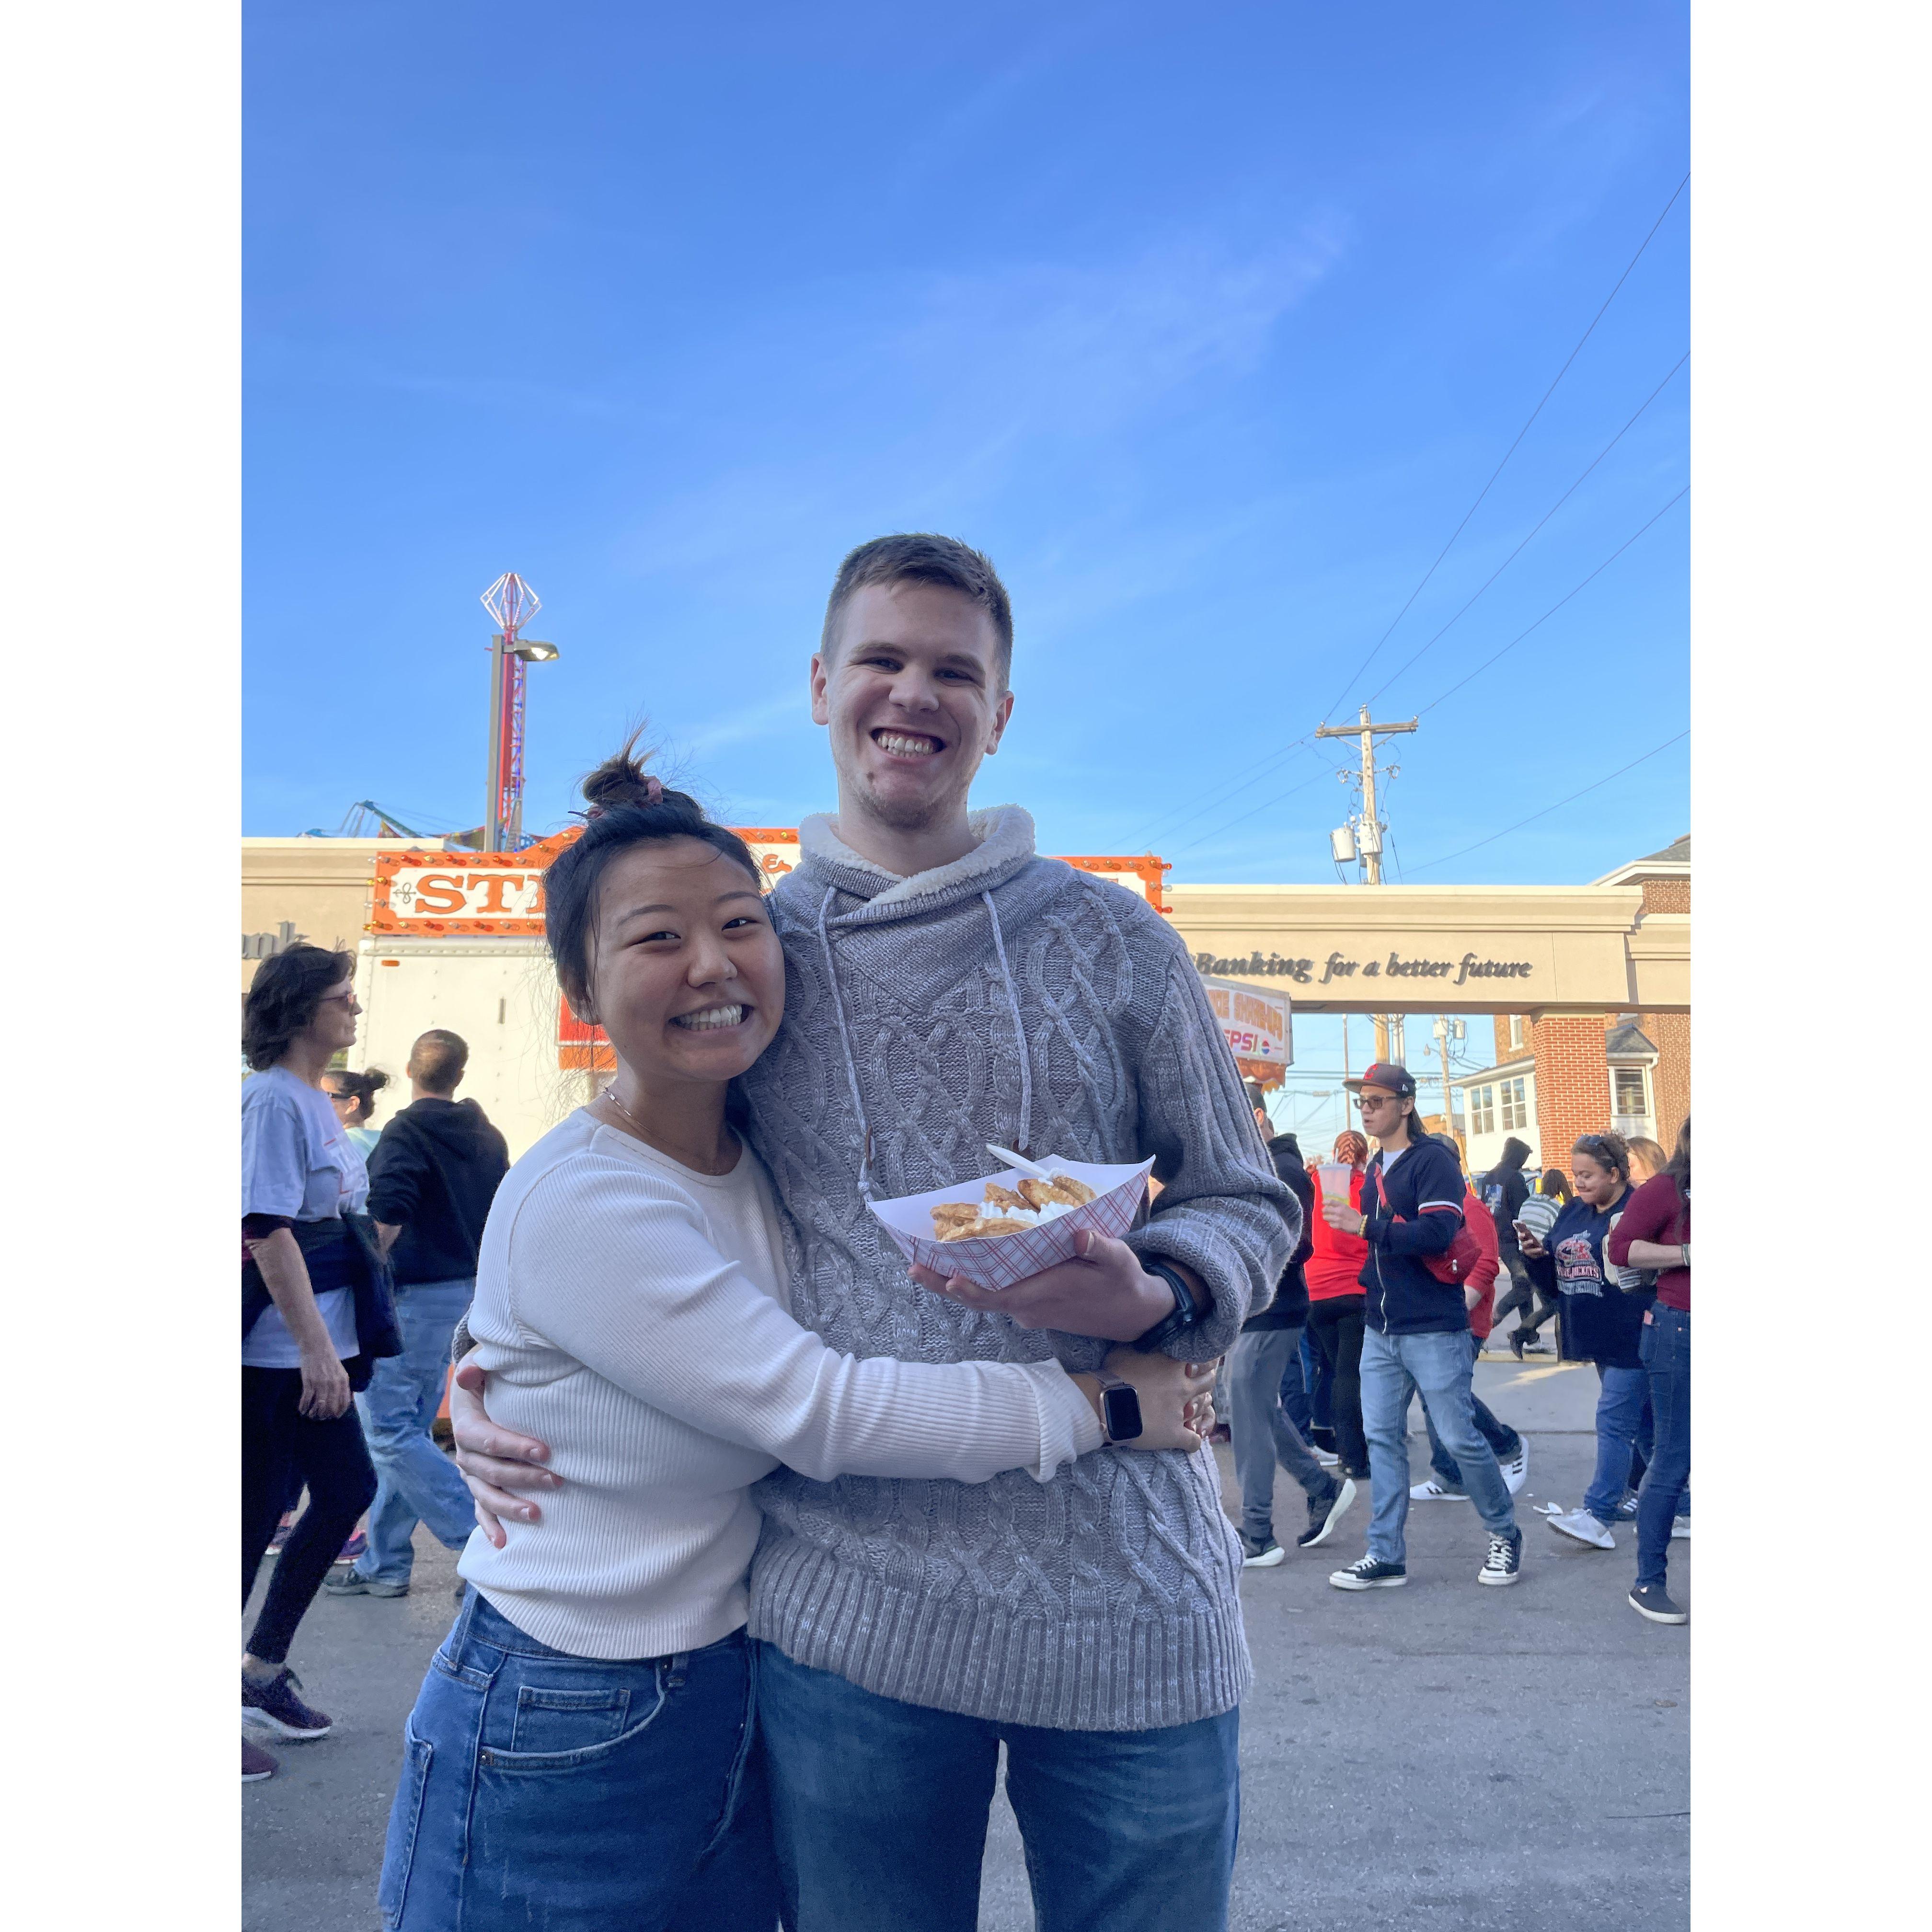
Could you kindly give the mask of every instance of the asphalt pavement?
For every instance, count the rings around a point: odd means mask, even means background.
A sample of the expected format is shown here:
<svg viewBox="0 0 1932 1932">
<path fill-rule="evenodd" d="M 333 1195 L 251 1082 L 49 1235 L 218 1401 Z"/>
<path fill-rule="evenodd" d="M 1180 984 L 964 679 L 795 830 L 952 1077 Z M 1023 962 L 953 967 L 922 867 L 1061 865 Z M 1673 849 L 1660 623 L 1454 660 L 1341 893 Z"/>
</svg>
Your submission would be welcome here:
<svg viewBox="0 0 1932 1932">
<path fill-rule="evenodd" d="M 1688 1629 L 1648 1624 L 1624 1601 L 1634 1574 L 1634 1532 L 1619 1526 L 1615 1552 L 1597 1552 L 1550 1532 L 1536 1506 L 1579 1502 L 1594 1456 L 1594 1373 L 1534 1358 L 1479 1364 L 1478 1392 L 1529 1441 L 1528 1482 L 1516 1502 L 1526 1542 L 1521 1582 L 1506 1590 L 1478 1586 L 1484 1536 L 1468 1503 L 1416 1504 L 1408 1519 L 1407 1588 L 1344 1594 L 1325 1579 L 1363 1550 L 1368 1498 L 1361 1496 L 1328 1546 L 1245 1575 L 1242 1598 L 1257 1682 L 1242 1711 L 1243 1823 L 1232 1922 L 1237 1932 L 1356 1932 L 1400 1924 L 1457 1932 L 1678 1932 L 1688 1924 Z M 334 1733 L 310 1744 L 270 1743 L 282 1766 L 275 1778 L 244 1788 L 244 1932 L 374 1932 L 384 1828 L 400 1762 L 401 1729 L 428 1659 L 452 1619 L 455 1557 L 419 1532 L 414 1588 L 403 1600 L 319 1598 L 302 1625 L 292 1659 L 313 1702 L 337 1718 Z M 1033 1923 L 1018 1832 L 1003 1797 L 996 1803 L 984 1873 L 982 1932 L 1025 1932 Z M 1289 1540 L 1305 1516 L 1299 1491 L 1284 1476 L 1277 1484 L 1277 1530 Z M 1689 1606 L 1690 1544 L 1672 1544 L 1672 1591 Z M 1412 1480 L 1429 1473 L 1418 1409 L 1412 1417 Z M 1236 1496 L 1225 1447 L 1217 1449 L 1226 1496 Z"/>
</svg>

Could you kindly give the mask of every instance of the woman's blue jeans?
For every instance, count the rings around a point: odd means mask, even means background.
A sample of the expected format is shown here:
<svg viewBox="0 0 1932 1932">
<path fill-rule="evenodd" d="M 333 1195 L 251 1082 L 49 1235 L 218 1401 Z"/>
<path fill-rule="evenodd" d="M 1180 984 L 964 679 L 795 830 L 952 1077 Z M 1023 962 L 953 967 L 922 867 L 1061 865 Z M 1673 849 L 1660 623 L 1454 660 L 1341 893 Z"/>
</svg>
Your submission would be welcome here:
<svg viewBox="0 0 1932 1932">
<path fill-rule="evenodd" d="M 1582 1502 L 1584 1510 L 1606 1525 L 1614 1522 L 1628 1486 L 1634 1454 L 1641 1447 L 1648 1395 L 1648 1378 L 1642 1368 L 1607 1366 L 1598 1364 L 1601 1388 L 1595 1416 L 1598 1450 L 1593 1480 Z"/>
<path fill-rule="evenodd" d="M 618 1662 L 566 1655 L 521 1633 L 473 1589 L 430 1667 L 405 1730 L 405 1762 L 390 1821 L 379 1898 L 389 1932 L 767 1932 L 777 1919 L 778 1894 L 767 1805 L 754 1739 L 755 1654 L 741 1630 L 701 1651 Z"/>
<path fill-rule="evenodd" d="M 1654 1452 L 1638 1497 L 1638 1585 L 1665 1585 L 1672 1524 L 1687 1487 L 1690 1462 L 1690 1347 L 1689 1313 L 1654 1304 L 1640 1336 L 1640 1354 L 1648 1376 L 1654 1429 Z"/>
</svg>

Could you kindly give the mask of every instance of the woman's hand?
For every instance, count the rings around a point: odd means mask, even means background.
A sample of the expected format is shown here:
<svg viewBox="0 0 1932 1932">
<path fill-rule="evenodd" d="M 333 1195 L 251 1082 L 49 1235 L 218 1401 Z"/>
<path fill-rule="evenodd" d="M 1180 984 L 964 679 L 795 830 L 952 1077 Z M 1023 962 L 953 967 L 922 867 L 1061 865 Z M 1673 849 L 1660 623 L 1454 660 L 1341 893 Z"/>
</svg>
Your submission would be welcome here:
<svg viewBox="0 0 1932 1932">
<path fill-rule="evenodd" d="M 1212 1392 L 1216 1363 L 1184 1363 L 1168 1356 L 1119 1348 L 1109 1353 L 1105 1364 L 1107 1372 L 1132 1385 L 1139 1395 L 1142 1423 L 1141 1436 L 1114 1445 L 1124 1449 L 1144 1450 L 1178 1449 L 1190 1453 L 1200 1448 L 1212 1425 Z M 1097 1383 L 1079 1378 L 1099 1414 L 1101 1399 Z"/>
<path fill-rule="evenodd" d="M 331 1420 L 346 1413 L 352 1400 L 348 1376 L 332 1346 L 316 1348 L 303 1348 L 301 1352 L 302 1393 L 298 1402 L 299 1414 L 315 1420 Z"/>
<path fill-rule="evenodd" d="M 542 1441 L 499 1427 L 490 1421 L 483 1404 L 484 1373 L 472 1352 L 458 1364 L 449 1393 L 452 1428 L 458 1446 L 454 1460 L 474 1501 L 478 1522 L 491 1545 L 501 1550 L 507 1541 L 502 1518 L 535 1525 L 542 1520 L 539 1506 L 512 1491 L 510 1486 L 539 1490 L 560 1487 L 563 1479 L 543 1466 L 550 1452 Z"/>
<path fill-rule="evenodd" d="M 1525 1258 L 1530 1259 L 1540 1259 L 1544 1257 L 1546 1251 L 1542 1244 L 1524 1223 L 1519 1222 L 1513 1224 L 1517 1237 L 1520 1251 Z"/>
<path fill-rule="evenodd" d="M 1340 1199 L 1331 1200 L 1324 1196 L 1322 1204 L 1324 1218 L 1332 1228 L 1352 1235 L 1360 1235 L 1365 1224 L 1365 1216 Z"/>
</svg>

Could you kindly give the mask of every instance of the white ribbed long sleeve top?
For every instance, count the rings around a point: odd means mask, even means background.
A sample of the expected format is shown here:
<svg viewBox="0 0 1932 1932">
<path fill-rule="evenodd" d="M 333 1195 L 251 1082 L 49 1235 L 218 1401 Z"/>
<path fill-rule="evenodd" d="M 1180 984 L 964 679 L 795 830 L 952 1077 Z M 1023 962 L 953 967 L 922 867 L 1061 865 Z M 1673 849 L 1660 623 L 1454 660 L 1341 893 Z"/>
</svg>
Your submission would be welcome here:
<svg viewBox="0 0 1932 1932">
<path fill-rule="evenodd" d="M 460 1572 L 514 1624 L 541 1642 L 573 1654 L 616 1659 L 662 1655 L 716 1642 L 747 1620 L 746 1576 L 761 1522 L 747 1487 L 781 1462 L 815 1480 L 847 1474 L 981 1481 L 1022 1468 L 1042 1481 L 1102 1439 L 1090 1404 L 1058 1363 L 921 1363 L 840 1354 L 790 1316 L 776 1208 L 768 1176 L 748 1148 L 728 1175 L 693 1172 L 580 1110 L 548 1134 L 511 1168 L 490 1210 L 468 1327 L 487 1372 L 491 1419 L 548 1442 L 562 1488 L 541 1494 L 542 1523 L 506 1522 L 506 1548 L 472 1536 Z"/>
</svg>

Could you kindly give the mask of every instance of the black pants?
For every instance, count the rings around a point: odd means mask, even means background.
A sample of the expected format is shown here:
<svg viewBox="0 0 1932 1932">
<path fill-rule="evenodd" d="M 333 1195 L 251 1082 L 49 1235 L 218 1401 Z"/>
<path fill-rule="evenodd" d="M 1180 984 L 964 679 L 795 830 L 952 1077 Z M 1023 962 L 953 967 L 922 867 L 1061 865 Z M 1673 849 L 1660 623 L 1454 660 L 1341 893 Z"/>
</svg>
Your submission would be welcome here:
<svg viewBox="0 0 1932 1932">
<path fill-rule="evenodd" d="M 1330 1371 L 1330 1412 L 1343 1473 L 1360 1480 L 1369 1478 L 1370 1466 L 1362 1418 L 1360 1367 L 1365 1322 L 1365 1294 L 1311 1300 L 1306 1331 Z"/>
<path fill-rule="evenodd" d="M 280 1663 L 286 1658 L 295 1630 L 358 1519 L 373 1502 L 378 1485 L 354 1406 L 333 1420 L 312 1420 L 298 1413 L 302 1380 L 298 1370 L 242 1368 L 242 1601 L 245 1608 L 264 1555 L 294 1489 L 306 1482 L 310 1504 L 293 1528 L 276 1567 L 246 1650 L 263 1662 Z"/>
<path fill-rule="evenodd" d="M 1496 1332 L 1501 1334 L 1504 1317 L 1519 1309 L 1526 1311 L 1517 1324 L 1528 1336 L 1534 1336 L 1542 1325 L 1558 1312 L 1556 1303 L 1538 1295 L 1520 1255 L 1505 1253 L 1502 1258 L 1511 1280 L 1508 1292 L 1496 1303 L 1492 1318 Z M 1532 1310 L 1532 1301 L 1540 1305 Z"/>
</svg>

